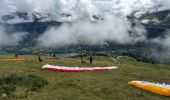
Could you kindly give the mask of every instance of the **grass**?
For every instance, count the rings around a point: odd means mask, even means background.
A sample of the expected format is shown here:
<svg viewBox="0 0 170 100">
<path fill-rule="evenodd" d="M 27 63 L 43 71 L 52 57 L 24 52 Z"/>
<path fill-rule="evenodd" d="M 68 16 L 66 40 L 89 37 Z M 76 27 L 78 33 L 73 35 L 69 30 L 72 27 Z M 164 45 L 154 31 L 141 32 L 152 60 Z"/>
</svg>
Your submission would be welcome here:
<svg viewBox="0 0 170 100">
<path fill-rule="evenodd" d="M 4 77 L 11 73 L 15 73 L 18 75 L 25 75 L 32 74 L 42 78 L 48 81 L 48 85 L 42 88 L 37 91 L 31 93 L 26 97 L 21 100 L 169 100 L 170 97 L 166 97 L 157 95 L 146 91 L 141 89 L 136 88 L 127 84 L 128 81 L 137 80 L 148 81 L 157 83 L 160 82 L 160 83 L 164 82 L 170 85 L 170 69 L 169 65 L 150 64 L 141 62 L 137 62 L 135 59 L 128 57 L 121 57 L 117 59 L 121 64 L 115 63 L 108 57 L 95 57 L 94 64 L 90 65 L 91 64 L 80 64 L 80 58 L 74 58 L 52 59 L 48 59 L 41 63 L 38 62 L 37 56 L 30 55 L 32 56 L 24 56 L 34 60 L 26 62 L 18 61 L 0 61 L 0 77 Z M 102 72 L 72 73 L 65 73 L 50 71 L 45 71 L 40 68 L 45 64 L 61 65 L 68 66 L 109 66 L 114 65 L 120 67 L 115 70 Z M 9 95 L 5 98 L 0 97 L 0 100 L 18 100 L 17 95 L 25 97 L 22 91 L 26 89 L 18 86 L 14 94 L 17 96 L 11 96 Z M 4 58 L 2 55 L 0 58 Z"/>
</svg>

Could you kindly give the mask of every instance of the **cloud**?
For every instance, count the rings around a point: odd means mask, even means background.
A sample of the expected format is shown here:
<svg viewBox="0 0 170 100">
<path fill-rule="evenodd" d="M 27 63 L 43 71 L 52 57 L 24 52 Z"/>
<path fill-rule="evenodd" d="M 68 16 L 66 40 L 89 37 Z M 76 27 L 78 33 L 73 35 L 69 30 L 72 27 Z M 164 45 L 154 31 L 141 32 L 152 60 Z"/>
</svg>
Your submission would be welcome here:
<svg viewBox="0 0 170 100">
<path fill-rule="evenodd" d="M 97 22 L 92 22 L 88 20 L 80 20 L 76 22 L 72 23 L 65 23 L 59 27 L 53 27 L 48 29 L 43 35 L 38 38 L 39 44 L 39 45 L 47 47 L 63 47 L 69 45 L 78 45 L 76 44 L 92 45 L 103 44 L 108 41 L 114 42 L 120 44 L 130 44 L 145 40 L 145 35 L 146 33 L 145 28 L 139 25 L 135 26 L 136 27 L 131 27 L 131 23 L 125 19 L 124 18 L 120 18 L 116 16 L 112 15 L 108 15 L 103 18 L 105 19 Z M 131 31 L 131 34 L 128 33 Z"/>
<path fill-rule="evenodd" d="M 154 44 L 151 48 L 151 50 L 150 57 L 155 60 L 162 63 L 167 63 L 169 61 L 170 57 L 170 43 L 169 45 L 170 39 L 170 30 L 168 30 L 164 33 L 167 34 L 163 37 L 160 37 L 149 40 L 148 39 L 149 42 Z"/>
<path fill-rule="evenodd" d="M 123 16 L 127 16 L 133 14 L 137 16 L 137 17 L 148 12 L 155 12 L 165 10 L 169 10 L 170 8 L 170 0 L 131 0 L 130 2 L 127 0 L 113 0 L 111 1 L 112 5 L 112 9 L 113 13 L 118 14 Z"/>
<path fill-rule="evenodd" d="M 170 30 L 168 30 L 164 33 L 167 34 L 163 37 L 153 38 L 155 39 L 149 40 L 152 42 L 160 45 L 167 49 L 169 48 L 170 50 L 170 43 L 169 45 L 170 41 Z"/>
<path fill-rule="evenodd" d="M 1 26 L 0 27 L 0 47 L 5 46 L 13 46 L 18 44 L 18 41 L 19 43 L 22 39 L 24 35 L 25 36 L 27 33 L 22 32 L 20 33 L 16 33 L 10 34 L 5 32 L 5 28 Z"/>
<path fill-rule="evenodd" d="M 65 14 L 71 14 L 73 18 L 74 19 L 78 19 L 86 16 L 90 18 L 92 15 L 93 14 L 97 12 L 97 8 L 96 10 L 95 7 L 91 2 L 90 0 L 35 0 L 24 0 L 20 1 L 16 0 L 1 0 L 0 7 L 0 15 L 4 15 L 9 14 L 15 12 L 20 12 L 35 13 L 35 12 L 40 14 L 42 15 L 46 14 L 50 14 L 53 19 L 56 20 L 62 17 L 64 17 L 60 15 Z M 31 20 L 31 15 L 30 18 Z"/>
<path fill-rule="evenodd" d="M 153 12 L 157 11 L 166 10 L 170 9 L 170 0 L 131 0 L 129 3 L 129 0 L 24 0 L 20 1 L 16 0 L 1 0 L 0 7 L 0 15 L 8 14 L 14 12 L 25 12 L 32 13 L 36 12 L 42 14 L 42 15 L 46 13 L 50 14 L 52 18 L 57 19 L 58 19 L 62 16 L 59 16 L 63 13 L 71 14 L 73 18 L 74 19 L 78 19 L 83 17 L 87 17 L 91 18 L 92 15 L 96 14 L 100 14 L 106 12 L 104 11 L 109 11 L 109 12 L 114 14 L 118 14 L 122 16 L 127 16 L 131 14 L 135 13 L 136 16 L 139 16 L 147 12 Z"/>
</svg>

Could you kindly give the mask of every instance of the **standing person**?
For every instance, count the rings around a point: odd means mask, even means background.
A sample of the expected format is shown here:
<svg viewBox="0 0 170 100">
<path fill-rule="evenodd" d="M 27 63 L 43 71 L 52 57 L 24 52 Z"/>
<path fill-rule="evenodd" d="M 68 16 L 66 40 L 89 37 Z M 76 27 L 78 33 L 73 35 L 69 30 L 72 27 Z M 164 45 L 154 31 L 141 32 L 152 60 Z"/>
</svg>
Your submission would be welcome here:
<svg viewBox="0 0 170 100">
<path fill-rule="evenodd" d="M 15 54 L 15 58 L 18 58 L 18 54 Z"/>
<path fill-rule="evenodd" d="M 38 55 L 38 58 L 39 62 L 43 62 L 43 60 L 42 60 L 40 55 Z"/>
<path fill-rule="evenodd" d="M 93 62 L 93 56 L 91 54 L 90 59 L 90 64 L 94 63 Z"/>
<path fill-rule="evenodd" d="M 81 52 L 80 56 L 81 62 L 83 65 L 83 54 Z"/>
<path fill-rule="evenodd" d="M 57 55 L 53 54 L 53 58 L 56 58 L 56 56 Z"/>
</svg>

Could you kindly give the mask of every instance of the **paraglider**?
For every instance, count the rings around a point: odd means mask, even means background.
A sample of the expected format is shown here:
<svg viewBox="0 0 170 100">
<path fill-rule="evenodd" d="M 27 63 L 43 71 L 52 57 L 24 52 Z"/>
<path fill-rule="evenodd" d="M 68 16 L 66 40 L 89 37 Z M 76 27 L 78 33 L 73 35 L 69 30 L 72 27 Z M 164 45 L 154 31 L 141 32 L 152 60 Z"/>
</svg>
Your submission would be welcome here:
<svg viewBox="0 0 170 100">
<path fill-rule="evenodd" d="M 163 96 L 170 96 L 170 85 L 164 84 L 166 83 L 161 84 L 159 83 L 155 83 L 143 81 L 132 81 L 127 83 L 130 85 L 132 85 L 139 88 L 152 92 Z"/>
<path fill-rule="evenodd" d="M 111 70 L 119 68 L 115 66 L 107 67 L 71 67 L 59 66 L 49 65 L 47 64 L 43 66 L 42 69 L 55 71 L 60 72 L 91 72 L 102 71 L 106 71 Z"/>
</svg>

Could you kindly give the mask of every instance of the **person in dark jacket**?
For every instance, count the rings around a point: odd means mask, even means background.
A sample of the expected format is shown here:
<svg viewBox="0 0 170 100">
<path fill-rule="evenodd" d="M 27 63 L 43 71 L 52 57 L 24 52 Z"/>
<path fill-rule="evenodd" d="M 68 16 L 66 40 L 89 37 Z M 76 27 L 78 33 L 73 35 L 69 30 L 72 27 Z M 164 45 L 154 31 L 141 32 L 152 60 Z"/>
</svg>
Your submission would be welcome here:
<svg viewBox="0 0 170 100">
<path fill-rule="evenodd" d="M 81 62 L 83 65 L 83 54 L 81 52 L 80 56 Z"/>
<path fill-rule="evenodd" d="M 91 54 L 90 59 L 90 64 L 94 63 L 93 62 L 93 56 Z"/>
<path fill-rule="evenodd" d="M 15 58 L 18 58 L 18 54 L 15 54 Z"/>
<path fill-rule="evenodd" d="M 43 60 L 42 60 L 40 55 L 38 55 L 38 58 L 39 62 L 43 62 Z"/>
<path fill-rule="evenodd" d="M 55 54 L 51 55 L 54 57 L 52 58 L 56 58 L 56 55 Z"/>
</svg>

